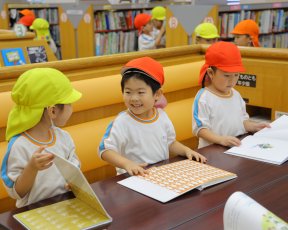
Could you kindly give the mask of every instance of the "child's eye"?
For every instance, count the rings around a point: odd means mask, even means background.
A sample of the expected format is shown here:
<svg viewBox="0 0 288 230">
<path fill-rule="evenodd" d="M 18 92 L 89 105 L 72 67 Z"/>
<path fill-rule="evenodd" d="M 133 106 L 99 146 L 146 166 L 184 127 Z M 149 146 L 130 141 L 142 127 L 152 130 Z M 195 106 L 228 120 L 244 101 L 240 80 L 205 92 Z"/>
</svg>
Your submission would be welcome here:
<svg viewBox="0 0 288 230">
<path fill-rule="evenodd" d="M 130 94 L 130 92 L 128 91 L 123 92 L 126 94 Z"/>
<path fill-rule="evenodd" d="M 145 94 L 145 92 L 139 92 L 139 94 Z"/>
</svg>

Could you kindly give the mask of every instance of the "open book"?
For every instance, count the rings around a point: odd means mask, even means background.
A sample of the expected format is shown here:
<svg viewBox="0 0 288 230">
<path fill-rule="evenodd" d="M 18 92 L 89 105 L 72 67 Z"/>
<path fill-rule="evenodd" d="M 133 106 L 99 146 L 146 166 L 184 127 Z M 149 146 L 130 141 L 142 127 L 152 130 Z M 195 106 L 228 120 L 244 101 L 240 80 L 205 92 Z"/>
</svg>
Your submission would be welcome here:
<svg viewBox="0 0 288 230">
<path fill-rule="evenodd" d="M 224 218 L 223 216 L 224 224 L 224 230 L 234 230 L 243 229 L 247 230 L 251 229 L 255 230 L 272 229 L 277 230 L 288 229 L 288 224 L 284 221 L 271 212 L 251 198 L 245 194 L 241 192 L 235 192 L 230 196 L 225 205 L 224 212 Z"/>
<path fill-rule="evenodd" d="M 157 167 L 152 167 L 148 169 L 149 174 L 143 176 L 132 176 L 126 179 L 116 182 L 122 185 L 152 198 L 164 203 L 177 197 L 195 188 L 201 190 L 206 187 L 226 181 L 237 177 L 237 175 L 211 166 L 194 161 L 186 160 L 176 162 L 164 165 Z"/>
<path fill-rule="evenodd" d="M 241 145 L 238 147 L 233 147 L 226 151 L 225 153 L 252 159 L 262 161 L 279 165 L 283 163 L 288 160 L 288 116 L 284 115 L 279 118 L 270 124 L 271 128 L 265 128 L 257 132 L 253 135 L 250 135 L 241 140 Z"/>
<path fill-rule="evenodd" d="M 16 214 L 12 216 L 28 229 L 88 229 L 108 224 L 108 223 L 112 222 L 112 218 L 108 214 L 104 208 L 83 174 L 79 168 L 69 161 L 59 156 L 55 155 L 54 162 L 58 169 L 66 180 L 70 187 L 76 198 L 63 201 L 50 205 L 27 211 L 22 213 Z"/>
</svg>

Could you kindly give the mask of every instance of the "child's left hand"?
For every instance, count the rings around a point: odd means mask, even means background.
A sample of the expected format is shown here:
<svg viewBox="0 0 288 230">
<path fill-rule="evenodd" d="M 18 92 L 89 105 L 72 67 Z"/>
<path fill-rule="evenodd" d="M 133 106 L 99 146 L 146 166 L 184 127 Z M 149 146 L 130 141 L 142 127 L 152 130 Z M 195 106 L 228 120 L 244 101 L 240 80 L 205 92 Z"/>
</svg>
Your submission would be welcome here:
<svg viewBox="0 0 288 230">
<path fill-rule="evenodd" d="M 207 158 L 200 154 L 190 149 L 186 152 L 186 157 L 190 160 L 194 159 L 192 158 L 194 157 L 198 163 L 200 161 L 201 163 L 205 163 L 207 162 Z"/>
</svg>

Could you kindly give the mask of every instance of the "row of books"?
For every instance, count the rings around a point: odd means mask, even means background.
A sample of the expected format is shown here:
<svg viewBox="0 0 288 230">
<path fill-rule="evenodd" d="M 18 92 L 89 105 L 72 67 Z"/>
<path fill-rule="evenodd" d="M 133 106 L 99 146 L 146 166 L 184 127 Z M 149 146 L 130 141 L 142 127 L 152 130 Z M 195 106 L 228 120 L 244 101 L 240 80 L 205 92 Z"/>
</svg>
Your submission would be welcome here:
<svg viewBox="0 0 288 230">
<path fill-rule="evenodd" d="M 269 33 L 287 31 L 288 29 L 288 10 L 280 9 L 273 10 L 250 11 L 232 12 L 234 13 L 224 13 L 219 15 L 219 32 L 221 37 L 225 38 L 233 37 L 230 33 L 238 22 L 245 19 L 250 19 L 254 20 L 258 24 L 260 29 L 260 33 L 265 34 Z"/>
<path fill-rule="evenodd" d="M 131 31 L 127 32 L 119 31 L 121 32 L 101 33 L 96 33 L 95 36 L 96 52 L 95 50 L 96 56 L 112 54 L 127 52 L 131 52 L 137 50 L 137 32 L 135 31 Z"/>
<path fill-rule="evenodd" d="M 105 11 L 101 12 L 97 12 L 95 15 L 95 27 L 96 31 L 103 30 L 111 30 L 124 29 L 122 30 L 129 29 L 133 29 L 134 27 L 133 21 L 134 21 L 135 16 L 142 12 L 139 10 L 129 10 L 127 11 L 115 11 L 117 12 L 109 11 L 110 12 Z"/>
<path fill-rule="evenodd" d="M 58 24 L 58 9 L 56 8 L 49 8 L 31 9 L 29 8 L 30 10 L 34 12 L 36 18 L 43 18 L 47 20 L 50 24 L 50 25 L 54 24 Z M 10 23 L 10 27 L 13 27 L 14 23 L 18 21 L 20 18 L 20 11 L 24 9 L 20 8 L 11 8 L 10 10 L 9 8 Z"/>
<path fill-rule="evenodd" d="M 261 47 L 284 48 L 288 48 L 288 33 L 285 33 L 281 34 L 273 34 L 262 36 L 261 35 L 259 39 L 261 46 Z"/>
</svg>

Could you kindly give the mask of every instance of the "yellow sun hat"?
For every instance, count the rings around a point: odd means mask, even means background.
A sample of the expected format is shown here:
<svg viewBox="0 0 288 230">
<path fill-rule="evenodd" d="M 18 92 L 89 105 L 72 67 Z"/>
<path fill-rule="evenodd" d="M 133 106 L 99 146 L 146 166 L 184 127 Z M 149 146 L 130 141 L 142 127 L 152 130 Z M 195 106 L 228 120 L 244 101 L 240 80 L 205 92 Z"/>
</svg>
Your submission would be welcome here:
<svg viewBox="0 0 288 230">
<path fill-rule="evenodd" d="M 194 31 L 196 36 L 199 37 L 206 39 L 220 38 L 218 37 L 220 37 L 218 33 L 217 27 L 214 24 L 205 22 L 206 23 L 202 23 L 197 26 Z"/>
<path fill-rule="evenodd" d="M 31 26 L 29 28 L 36 31 L 36 36 L 38 40 L 43 40 L 50 41 L 51 35 L 49 29 L 50 26 L 48 21 L 42 18 L 36 18 L 33 22 Z"/>
<path fill-rule="evenodd" d="M 61 72 L 52 68 L 34 68 L 23 73 L 18 79 L 13 88 L 11 93 L 12 99 L 16 104 L 10 112 L 8 118 L 6 133 L 6 140 L 10 140 L 14 136 L 23 132 L 35 126 L 41 119 L 45 108 L 51 106 L 58 104 L 70 104 L 80 99 L 82 94 L 73 88 L 71 83 L 67 77 Z"/>
<path fill-rule="evenodd" d="M 166 9 L 164 7 L 160 6 L 157 6 L 153 8 L 151 12 L 152 16 L 152 19 L 160 20 L 161 21 L 165 20 L 166 16 Z"/>
</svg>

